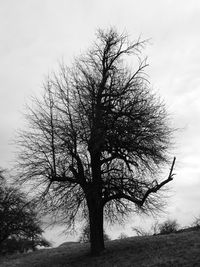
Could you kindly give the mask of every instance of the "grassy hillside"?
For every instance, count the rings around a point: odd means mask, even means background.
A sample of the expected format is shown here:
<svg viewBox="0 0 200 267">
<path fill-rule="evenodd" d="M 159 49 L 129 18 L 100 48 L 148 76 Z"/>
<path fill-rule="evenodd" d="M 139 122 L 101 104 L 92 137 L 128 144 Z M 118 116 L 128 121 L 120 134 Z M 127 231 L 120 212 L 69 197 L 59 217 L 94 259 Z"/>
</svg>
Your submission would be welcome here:
<svg viewBox="0 0 200 267">
<path fill-rule="evenodd" d="M 27 266 L 48 267 L 75 266 L 79 267 L 86 266 L 112 267 L 123 266 L 137 267 L 148 266 L 189 266 L 187 267 L 196 266 L 200 266 L 200 231 L 192 231 L 175 234 L 144 237 L 134 237 L 106 242 L 106 250 L 98 257 L 89 257 L 89 244 L 70 243 L 66 243 L 61 246 L 60 247 L 46 250 L 42 250 L 24 255 L 14 255 L 0 258 L 0 267 L 23 267 Z"/>
</svg>

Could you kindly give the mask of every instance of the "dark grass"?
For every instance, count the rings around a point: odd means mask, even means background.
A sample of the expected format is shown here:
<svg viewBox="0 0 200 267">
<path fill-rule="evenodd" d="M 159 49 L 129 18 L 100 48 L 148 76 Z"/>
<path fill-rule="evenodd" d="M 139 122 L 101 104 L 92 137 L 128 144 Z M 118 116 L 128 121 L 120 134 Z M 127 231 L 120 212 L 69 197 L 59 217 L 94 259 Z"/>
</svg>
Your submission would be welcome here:
<svg viewBox="0 0 200 267">
<path fill-rule="evenodd" d="M 98 257 L 91 257 L 89 254 L 89 244 L 69 244 L 67 243 L 57 248 L 43 250 L 21 255 L 12 255 L 0 258 L 0 267 L 24 267 L 33 266 L 42 267 L 49 266 L 47 267 L 75 266 L 80 267 L 89 266 L 108 267 L 113 266 L 117 267 L 128 266 L 132 267 L 137 266 L 137 267 L 156 266 L 184 266 L 182 267 L 200 266 L 200 230 L 196 231 L 193 231 L 167 235 L 163 235 L 143 237 L 134 237 L 106 242 L 106 250 Z"/>
</svg>

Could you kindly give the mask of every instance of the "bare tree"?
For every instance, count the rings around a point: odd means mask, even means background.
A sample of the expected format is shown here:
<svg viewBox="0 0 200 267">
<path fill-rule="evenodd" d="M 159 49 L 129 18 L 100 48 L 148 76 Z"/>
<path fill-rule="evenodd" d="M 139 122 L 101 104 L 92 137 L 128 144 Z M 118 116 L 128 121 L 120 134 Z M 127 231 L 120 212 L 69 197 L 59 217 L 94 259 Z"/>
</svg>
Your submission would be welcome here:
<svg viewBox="0 0 200 267">
<path fill-rule="evenodd" d="M 172 130 L 168 123 L 168 116 L 163 103 L 151 92 L 147 75 L 145 74 L 146 60 L 141 60 L 141 52 L 146 42 L 138 40 L 134 42 L 130 42 L 125 34 L 118 34 L 114 28 L 107 31 L 98 30 L 97 41 L 90 50 L 82 56 L 76 59 L 73 66 L 69 68 L 62 64 L 58 73 L 47 79 L 44 86 L 45 92 L 43 98 L 34 100 L 27 116 L 29 127 L 26 131 L 21 132 L 18 142 L 21 148 L 19 155 L 19 166 L 22 171 L 19 180 L 33 183 L 45 205 L 46 210 L 57 213 L 57 217 L 62 219 L 68 226 L 72 226 L 78 216 L 89 216 L 91 252 L 96 255 L 104 249 L 103 228 L 103 217 L 112 221 L 139 210 L 146 212 L 161 208 L 157 193 L 162 187 L 173 179 L 173 173 L 174 160 L 168 177 L 162 181 L 158 177 L 161 173 L 161 169 L 169 163 L 169 150 L 171 143 Z M 128 61 L 128 57 L 134 59 L 130 68 Z"/>
</svg>

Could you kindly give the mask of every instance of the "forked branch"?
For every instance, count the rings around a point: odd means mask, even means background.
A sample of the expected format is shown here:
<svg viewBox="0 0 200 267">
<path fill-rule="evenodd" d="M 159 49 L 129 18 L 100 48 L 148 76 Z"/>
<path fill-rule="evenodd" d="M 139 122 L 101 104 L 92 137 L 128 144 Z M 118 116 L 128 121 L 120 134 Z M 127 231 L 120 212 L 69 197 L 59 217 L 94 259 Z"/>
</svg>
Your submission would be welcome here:
<svg viewBox="0 0 200 267">
<path fill-rule="evenodd" d="M 173 160 L 170 170 L 169 174 L 167 179 L 166 179 L 160 183 L 156 183 L 156 185 L 148 189 L 141 201 L 140 206 L 142 206 L 147 198 L 151 193 L 155 193 L 162 187 L 169 182 L 173 180 L 173 175 L 174 177 L 173 170 L 175 164 L 176 158 L 175 156 L 173 159 Z"/>
<path fill-rule="evenodd" d="M 104 205 L 109 201 L 118 199 L 123 198 L 134 203 L 138 206 L 142 207 L 144 203 L 148 197 L 151 193 L 155 193 L 162 187 L 169 182 L 173 180 L 173 175 L 174 177 L 173 171 L 175 163 L 176 157 L 174 157 L 173 160 L 168 177 L 168 178 L 161 182 L 162 183 L 157 183 L 157 181 L 155 181 L 155 185 L 149 188 L 141 199 L 138 198 L 134 196 L 134 192 L 132 195 L 129 191 L 129 194 L 125 193 L 122 191 L 121 190 L 115 194 L 112 195 L 108 197 L 103 200 Z M 153 182 L 154 184 L 154 181 Z"/>
</svg>

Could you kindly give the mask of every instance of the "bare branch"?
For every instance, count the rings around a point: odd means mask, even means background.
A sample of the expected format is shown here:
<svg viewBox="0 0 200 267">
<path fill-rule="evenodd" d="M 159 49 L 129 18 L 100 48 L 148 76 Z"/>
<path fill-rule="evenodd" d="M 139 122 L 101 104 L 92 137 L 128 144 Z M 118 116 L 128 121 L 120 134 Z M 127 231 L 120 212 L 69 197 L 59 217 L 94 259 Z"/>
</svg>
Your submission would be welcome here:
<svg viewBox="0 0 200 267">
<path fill-rule="evenodd" d="M 175 163 L 176 157 L 174 157 L 170 170 L 168 178 L 161 182 L 162 183 L 157 184 L 151 188 L 148 189 L 143 198 L 141 201 L 141 205 L 140 203 L 141 207 L 143 205 L 145 201 L 151 193 L 155 193 L 166 184 L 173 180 L 173 175 L 174 177 L 173 170 Z"/>
</svg>

